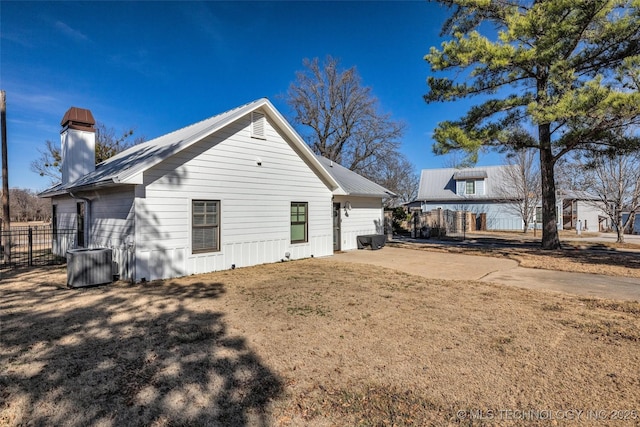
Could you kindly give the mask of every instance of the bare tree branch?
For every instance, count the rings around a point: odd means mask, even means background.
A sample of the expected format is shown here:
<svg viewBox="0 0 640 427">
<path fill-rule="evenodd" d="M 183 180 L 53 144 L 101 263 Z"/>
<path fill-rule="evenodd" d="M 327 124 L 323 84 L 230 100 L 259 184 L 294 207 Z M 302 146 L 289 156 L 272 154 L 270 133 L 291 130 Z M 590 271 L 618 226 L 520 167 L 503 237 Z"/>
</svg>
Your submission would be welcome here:
<svg viewBox="0 0 640 427">
<path fill-rule="evenodd" d="M 518 215 L 523 221 L 523 232 L 526 233 L 529 227 L 530 222 L 534 219 L 536 208 L 541 201 L 541 182 L 540 169 L 538 165 L 535 150 L 529 149 L 510 153 L 505 159 L 505 167 L 497 185 L 496 192 L 499 196 L 501 201 L 506 204 L 508 210 Z"/>
<path fill-rule="evenodd" d="M 344 70 L 340 68 L 339 61 L 328 55 L 322 63 L 316 58 L 302 61 L 305 69 L 296 73 L 296 81 L 289 86 L 286 101 L 295 113 L 292 122 L 308 127 L 310 131 L 306 132 L 306 139 L 313 151 L 375 181 L 405 198 L 417 195 L 418 179 L 411 163 L 399 152 L 404 125 L 391 119 L 391 115 L 379 111 L 378 100 L 373 96 L 369 87 L 363 86 L 355 67 Z"/>
</svg>

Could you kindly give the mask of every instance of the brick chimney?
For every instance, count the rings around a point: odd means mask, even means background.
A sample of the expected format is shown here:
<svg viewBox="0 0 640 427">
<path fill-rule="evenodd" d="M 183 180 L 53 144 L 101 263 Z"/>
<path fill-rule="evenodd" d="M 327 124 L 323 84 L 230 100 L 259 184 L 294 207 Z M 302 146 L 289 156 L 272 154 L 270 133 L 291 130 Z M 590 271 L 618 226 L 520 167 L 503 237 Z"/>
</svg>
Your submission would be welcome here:
<svg viewBox="0 0 640 427">
<path fill-rule="evenodd" d="M 62 184 L 73 183 L 87 174 L 95 170 L 95 121 L 90 110 L 75 107 L 71 107 L 65 114 L 61 122 L 62 127 L 61 136 Z"/>
</svg>

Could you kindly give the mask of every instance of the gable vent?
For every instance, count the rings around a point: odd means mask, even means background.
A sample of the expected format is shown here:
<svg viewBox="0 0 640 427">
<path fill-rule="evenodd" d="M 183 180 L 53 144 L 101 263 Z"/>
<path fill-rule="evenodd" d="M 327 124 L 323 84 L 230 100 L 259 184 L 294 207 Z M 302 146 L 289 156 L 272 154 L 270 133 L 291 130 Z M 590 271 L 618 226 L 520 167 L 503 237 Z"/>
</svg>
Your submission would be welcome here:
<svg viewBox="0 0 640 427">
<path fill-rule="evenodd" d="M 255 111 L 251 113 L 251 136 L 255 138 L 266 139 L 266 119 L 264 114 Z"/>
</svg>

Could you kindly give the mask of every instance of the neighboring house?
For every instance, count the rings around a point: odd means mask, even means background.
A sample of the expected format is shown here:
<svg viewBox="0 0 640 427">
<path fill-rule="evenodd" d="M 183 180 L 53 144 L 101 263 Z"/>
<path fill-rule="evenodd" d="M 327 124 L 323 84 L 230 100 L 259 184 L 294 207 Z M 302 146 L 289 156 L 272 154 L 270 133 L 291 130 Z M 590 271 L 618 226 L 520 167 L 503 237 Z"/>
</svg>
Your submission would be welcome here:
<svg viewBox="0 0 640 427">
<path fill-rule="evenodd" d="M 439 208 L 457 211 L 468 211 L 485 218 L 486 222 L 483 226 L 486 230 L 522 230 L 524 225 L 522 218 L 513 206 L 520 201 L 506 178 L 509 174 L 505 172 L 507 168 L 518 167 L 511 165 L 503 165 L 461 169 L 448 168 L 422 170 L 418 197 L 423 213 Z M 593 202 L 598 199 L 582 191 L 559 191 L 556 202 L 559 229 L 575 229 L 580 220 L 583 229 L 591 231 L 606 230 L 609 226 L 604 212 Z M 541 208 L 538 206 L 535 221 L 530 221 L 530 228 L 541 223 Z M 478 229 L 482 228 L 478 219 Z"/>
<path fill-rule="evenodd" d="M 630 230 L 632 234 L 636 235 L 640 234 L 640 214 L 636 213 L 635 221 L 633 225 Z M 626 212 L 624 214 L 623 212 L 622 220 L 624 224 L 627 221 L 630 214 L 630 213 Z"/>
<path fill-rule="evenodd" d="M 562 228 L 576 230 L 579 228 L 583 231 L 609 231 L 611 227 L 610 221 L 604 210 L 599 207 L 600 203 L 599 198 L 584 191 L 559 190 L 557 196 L 559 205 L 562 206 Z"/>
<path fill-rule="evenodd" d="M 95 131 L 93 118 L 88 110 L 72 108 L 64 115 L 61 134 L 63 182 L 40 195 L 52 199 L 55 229 L 77 229 L 72 241 L 56 240 L 55 250 L 61 256 L 70 248 L 112 248 L 119 278 L 136 281 L 166 278 L 300 258 L 328 256 L 336 251 L 356 248 L 356 234 L 382 234 L 383 209 L 382 199 L 393 195 L 389 191 L 342 167 L 314 154 L 290 125 L 267 99 L 260 99 L 128 149 L 96 166 L 94 161 Z"/>
<path fill-rule="evenodd" d="M 505 169 L 513 166 L 505 165 L 463 169 L 448 168 L 440 169 L 428 169 L 422 170 L 417 200 L 421 202 L 422 211 L 426 212 L 436 209 L 442 209 L 456 211 L 469 211 L 475 213 L 478 219 L 481 215 L 485 219 L 483 227 L 488 230 L 522 230 L 524 222 L 512 206 L 518 200 L 511 196 L 504 196 L 510 192 L 505 191 Z"/>
</svg>

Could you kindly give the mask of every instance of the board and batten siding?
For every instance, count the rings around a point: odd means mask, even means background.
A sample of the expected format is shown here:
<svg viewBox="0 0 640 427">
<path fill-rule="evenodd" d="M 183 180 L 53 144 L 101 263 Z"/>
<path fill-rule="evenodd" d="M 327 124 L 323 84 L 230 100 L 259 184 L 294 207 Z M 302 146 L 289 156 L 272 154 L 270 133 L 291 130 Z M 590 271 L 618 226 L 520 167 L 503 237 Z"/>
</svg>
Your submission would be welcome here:
<svg viewBox="0 0 640 427">
<path fill-rule="evenodd" d="M 340 228 L 341 250 L 350 250 L 357 249 L 357 236 L 361 235 L 380 234 L 384 234 L 384 213 L 381 198 L 375 198 L 348 196 L 337 196 L 333 199 L 335 203 L 340 203 L 340 210 L 341 226 Z M 345 209 L 347 201 L 351 207 L 350 209 Z"/>
<path fill-rule="evenodd" d="M 137 251 L 136 280 L 173 277 L 253 265 L 281 261 L 288 253 L 290 259 L 332 255 L 331 192 L 274 127 L 270 120 L 266 121 L 266 139 L 251 137 L 250 114 L 192 146 L 180 152 L 145 172 L 144 184 L 136 190 L 136 243 Z M 220 200 L 220 251 L 193 254 L 191 247 L 191 205 L 193 200 Z M 308 242 L 291 244 L 290 235 L 290 202 L 308 202 Z"/>
</svg>

